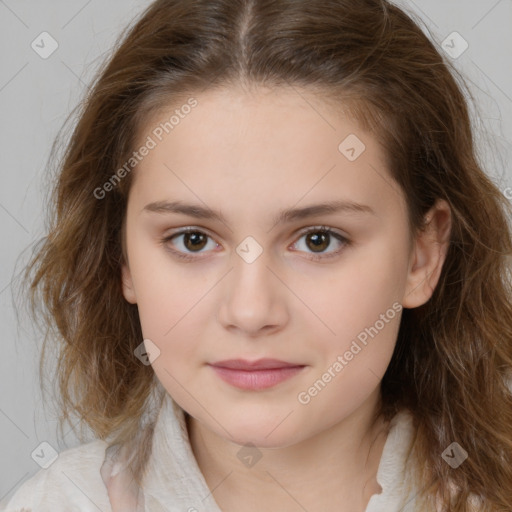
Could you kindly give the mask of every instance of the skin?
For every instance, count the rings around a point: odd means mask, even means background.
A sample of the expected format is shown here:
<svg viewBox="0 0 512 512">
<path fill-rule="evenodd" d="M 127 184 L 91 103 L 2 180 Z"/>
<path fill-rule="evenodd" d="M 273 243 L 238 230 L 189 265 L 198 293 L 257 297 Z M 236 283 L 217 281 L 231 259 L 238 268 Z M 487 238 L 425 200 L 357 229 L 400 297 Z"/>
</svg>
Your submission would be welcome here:
<svg viewBox="0 0 512 512">
<path fill-rule="evenodd" d="M 429 300 L 438 281 L 449 242 L 451 216 L 448 204 L 439 200 L 428 214 L 429 228 L 412 240 L 409 235 L 405 198 L 386 168 L 384 149 L 352 119 L 339 114 L 308 91 L 257 88 L 251 92 L 233 88 L 196 94 L 198 106 L 137 165 L 128 201 L 126 231 L 127 264 L 121 269 L 125 300 L 137 304 L 144 338 L 152 341 L 161 351 L 151 366 L 170 395 L 189 414 L 188 429 L 194 455 L 218 506 L 225 512 L 248 512 L 264 510 L 311 511 L 339 510 L 364 511 L 372 494 L 382 491 L 375 478 L 388 430 L 382 420 L 372 426 L 371 419 L 380 398 L 380 384 L 395 347 L 401 313 L 396 315 L 307 405 L 297 401 L 298 393 L 308 390 L 351 344 L 354 339 L 397 302 L 407 308 L 416 308 Z M 299 374 L 265 391 L 243 391 L 222 381 L 207 363 L 234 358 L 255 359 L 269 357 L 307 366 Z M 272 218 L 283 208 L 297 208 L 332 200 L 354 201 L 372 207 L 374 215 L 342 211 L 274 225 Z M 223 213 L 226 222 L 144 210 L 150 202 L 176 200 L 208 207 Z M 324 225 L 352 242 L 347 246 L 332 236 L 319 250 L 301 230 Z M 349 161 L 337 148 L 349 134 L 356 134 L 367 148 L 355 161 Z M 264 250 L 256 260 L 248 264 L 235 250 L 250 235 Z M 198 249 L 181 234 L 162 244 L 161 239 L 190 225 L 208 236 Z M 257 446 L 263 457 L 252 467 L 246 467 L 236 455 L 246 442 Z M 139 133 L 143 142 L 154 127 L 173 112 L 176 104 L 156 116 Z M 170 250 L 193 257 L 190 261 L 178 258 Z"/>
</svg>

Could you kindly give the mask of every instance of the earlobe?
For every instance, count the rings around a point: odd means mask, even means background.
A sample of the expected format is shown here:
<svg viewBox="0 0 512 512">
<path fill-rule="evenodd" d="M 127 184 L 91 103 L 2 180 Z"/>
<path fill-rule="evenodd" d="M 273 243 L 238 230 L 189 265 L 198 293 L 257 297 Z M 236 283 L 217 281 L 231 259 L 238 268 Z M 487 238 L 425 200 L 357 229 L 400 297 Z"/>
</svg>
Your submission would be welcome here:
<svg viewBox="0 0 512 512">
<path fill-rule="evenodd" d="M 136 304 L 137 302 L 134 288 L 133 287 L 133 283 L 130 271 L 127 264 L 123 264 L 121 268 L 122 280 L 122 284 L 123 294 L 125 298 L 128 302 L 132 304 Z"/>
<path fill-rule="evenodd" d="M 426 216 L 426 228 L 418 234 L 414 244 L 404 297 L 402 302 L 403 308 L 414 308 L 425 304 L 431 297 L 439 280 L 450 242 L 451 226 L 451 210 L 448 203 L 439 199 Z"/>
</svg>

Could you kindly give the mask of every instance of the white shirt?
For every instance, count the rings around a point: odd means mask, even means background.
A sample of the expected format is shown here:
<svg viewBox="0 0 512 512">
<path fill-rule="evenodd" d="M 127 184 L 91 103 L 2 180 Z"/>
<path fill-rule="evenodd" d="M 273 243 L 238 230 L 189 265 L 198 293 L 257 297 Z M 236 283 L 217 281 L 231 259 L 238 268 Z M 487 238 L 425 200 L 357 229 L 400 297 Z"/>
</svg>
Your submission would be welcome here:
<svg viewBox="0 0 512 512">
<path fill-rule="evenodd" d="M 221 512 L 210 491 L 193 455 L 187 431 L 184 411 L 166 394 L 155 425 L 152 454 L 149 460 L 143 490 L 143 508 L 136 509 L 151 512 Z M 114 512 L 100 469 L 106 460 L 107 441 L 96 440 L 62 452 L 49 468 L 41 470 L 22 484 L 11 498 L 0 503 L 0 512 Z M 380 461 L 376 478 L 383 491 L 371 497 L 365 512 L 414 512 L 416 489 L 406 489 L 405 458 L 413 436 L 412 414 L 403 410 L 391 420 L 390 428 Z M 135 507 L 124 508 L 122 512 L 135 511 Z M 108 474 L 115 473 L 115 465 Z"/>
</svg>

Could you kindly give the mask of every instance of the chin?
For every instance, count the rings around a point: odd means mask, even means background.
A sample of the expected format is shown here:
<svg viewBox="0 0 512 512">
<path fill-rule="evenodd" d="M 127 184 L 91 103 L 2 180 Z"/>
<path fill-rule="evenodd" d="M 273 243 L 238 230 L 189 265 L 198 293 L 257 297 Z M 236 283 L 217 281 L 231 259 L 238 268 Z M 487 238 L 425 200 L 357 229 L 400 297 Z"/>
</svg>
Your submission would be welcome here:
<svg viewBox="0 0 512 512">
<path fill-rule="evenodd" d="M 233 434 L 233 438 L 230 438 L 229 441 L 240 446 L 240 447 L 249 445 L 266 449 L 274 449 L 283 448 L 295 443 L 288 437 L 284 439 L 280 437 L 276 438 L 266 437 L 267 433 L 257 433 L 256 434 L 239 432 L 238 435 Z"/>
<path fill-rule="evenodd" d="M 242 446 L 249 444 L 263 448 L 282 448 L 294 444 L 299 440 L 294 438 L 298 432 L 303 432 L 303 428 L 295 427 L 292 424 L 284 425 L 288 420 L 283 421 L 283 417 L 276 421 L 255 416 L 255 417 L 246 416 L 242 421 L 235 421 L 220 420 L 222 425 L 225 425 L 226 429 L 231 435 L 230 438 L 225 431 L 215 426 L 216 433 L 229 441 Z"/>
</svg>

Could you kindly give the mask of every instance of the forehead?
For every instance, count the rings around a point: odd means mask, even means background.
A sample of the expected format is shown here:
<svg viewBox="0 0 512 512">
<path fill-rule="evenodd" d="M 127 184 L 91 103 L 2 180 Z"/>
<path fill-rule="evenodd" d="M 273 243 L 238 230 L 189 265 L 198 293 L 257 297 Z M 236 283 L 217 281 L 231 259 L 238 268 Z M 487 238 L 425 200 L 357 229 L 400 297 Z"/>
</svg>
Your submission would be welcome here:
<svg viewBox="0 0 512 512">
<path fill-rule="evenodd" d="M 139 146 L 150 138 L 154 146 L 136 167 L 133 187 L 136 195 L 148 201 L 174 200 L 184 195 L 197 200 L 202 198 L 226 209 L 231 206 L 241 208 L 257 203 L 271 214 L 276 206 L 290 206 L 300 201 L 305 204 L 319 200 L 348 200 L 372 205 L 376 210 L 385 209 L 400 198 L 400 191 L 386 168 L 385 152 L 371 132 L 363 130 L 353 118 L 342 114 L 342 108 L 334 110 L 332 102 L 323 102 L 317 95 L 295 88 L 262 89 L 247 91 L 231 87 L 191 95 L 196 103 L 193 108 L 183 108 L 188 104 L 186 98 L 163 108 L 148 121 L 139 132 Z"/>
</svg>

